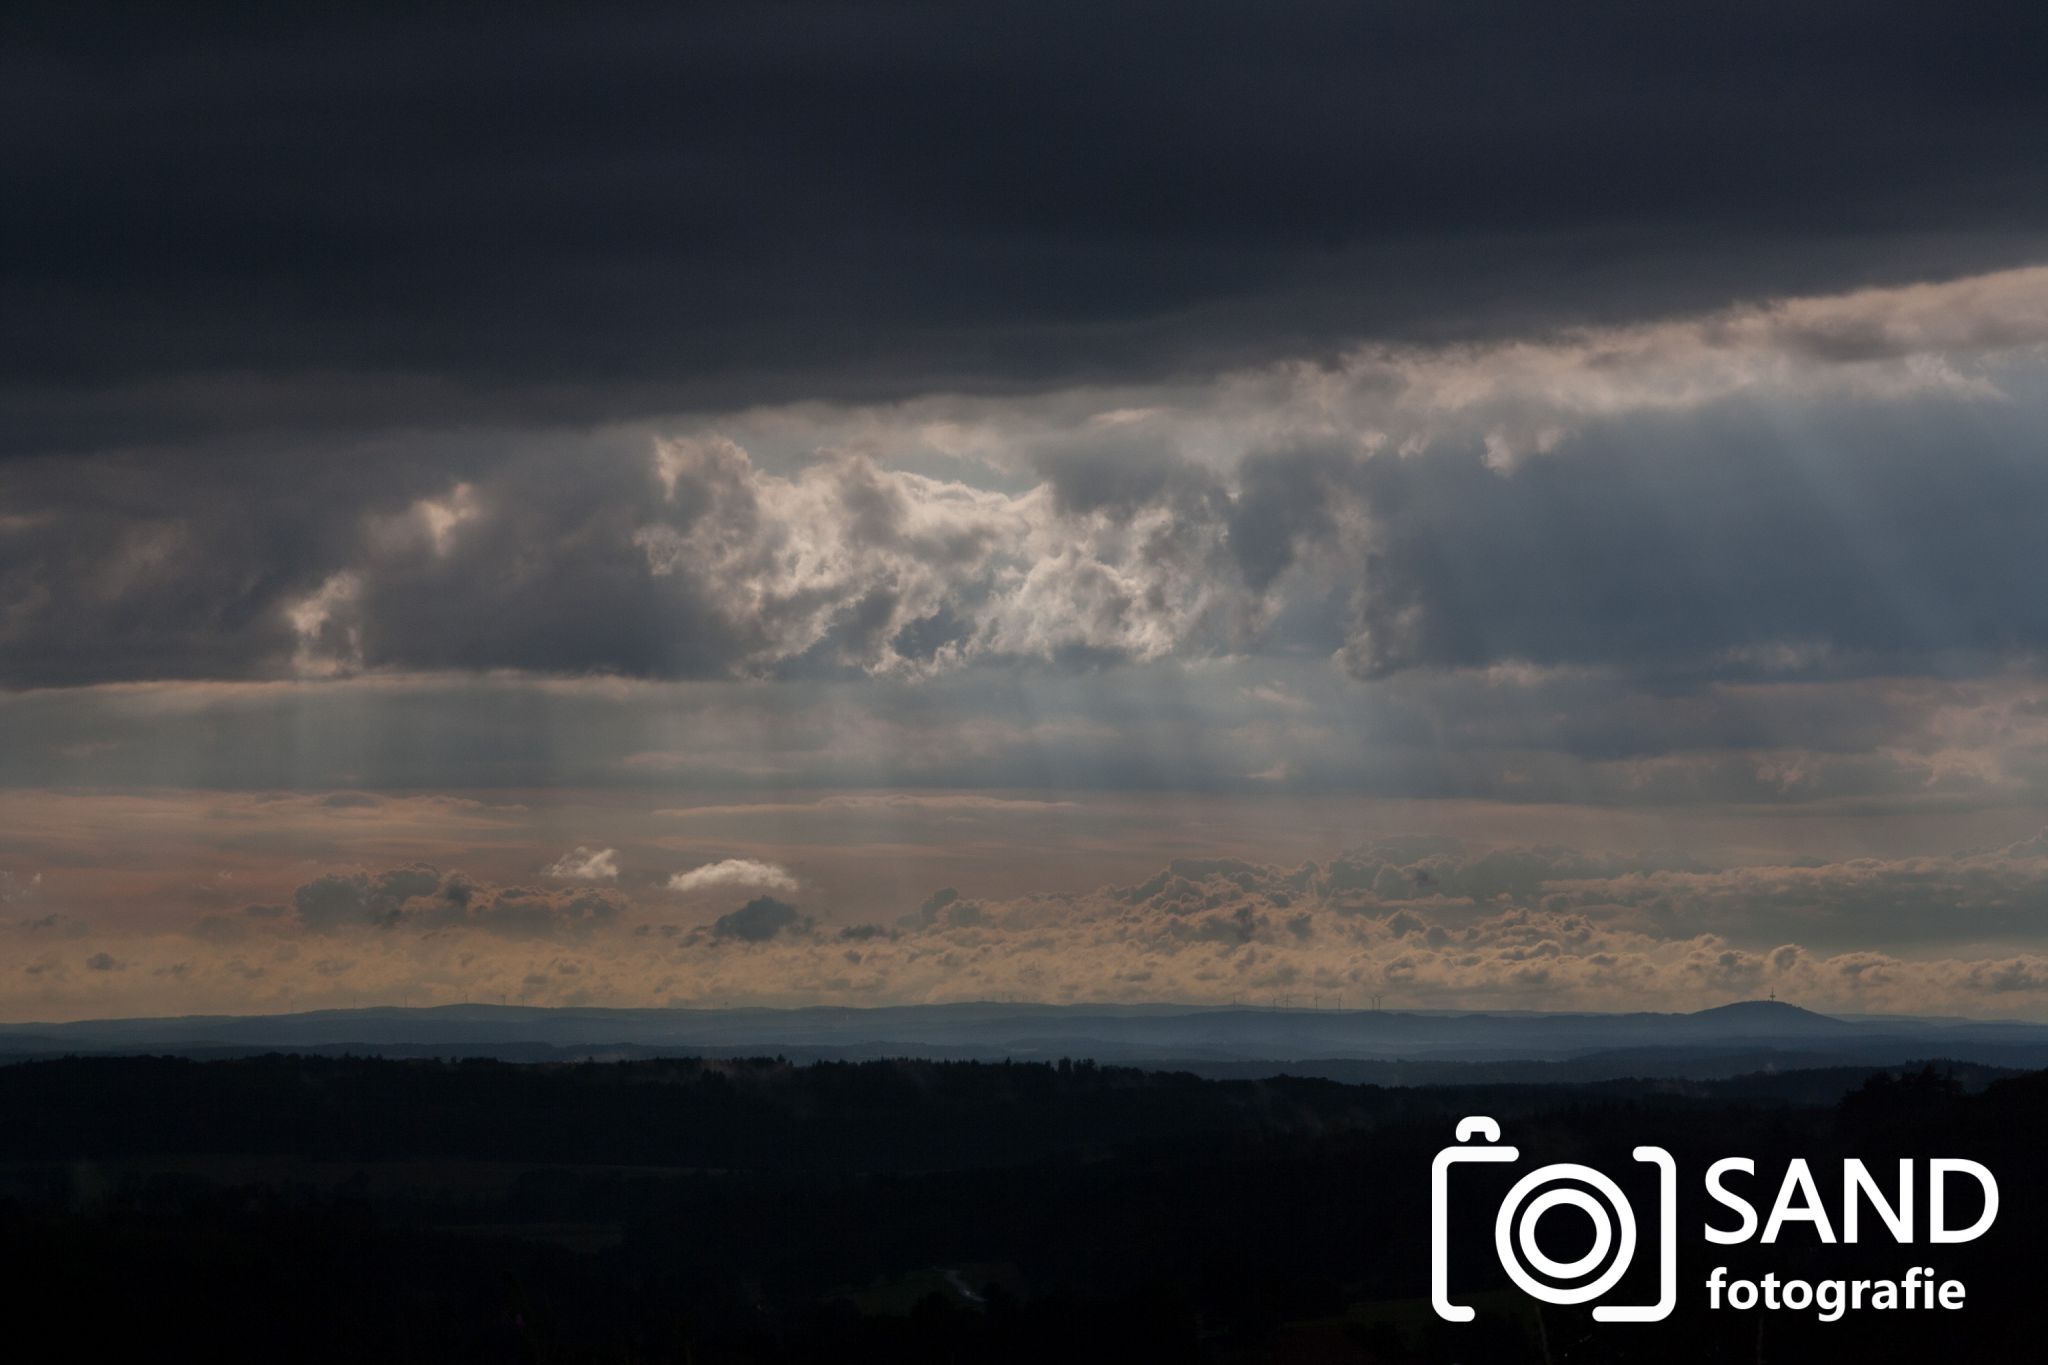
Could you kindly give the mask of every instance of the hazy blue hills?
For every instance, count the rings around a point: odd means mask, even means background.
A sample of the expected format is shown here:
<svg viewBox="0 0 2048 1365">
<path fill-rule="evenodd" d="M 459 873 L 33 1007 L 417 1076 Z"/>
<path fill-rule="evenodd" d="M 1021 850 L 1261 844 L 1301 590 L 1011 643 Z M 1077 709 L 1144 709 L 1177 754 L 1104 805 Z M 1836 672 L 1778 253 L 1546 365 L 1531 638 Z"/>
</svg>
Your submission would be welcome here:
<svg viewBox="0 0 2048 1365">
<path fill-rule="evenodd" d="M 349 1052 L 388 1055 L 476 1055 L 526 1061 L 605 1056 L 777 1054 L 799 1059 L 887 1057 L 1042 1060 L 1065 1057 L 1234 1075 L 1284 1071 L 1396 1083 L 1448 1078 L 1603 1079 L 1622 1076 L 1714 1077 L 1796 1067 L 1887 1065 L 1936 1057 L 1993 1066 L 2048 1067 L 2048 1024 L 1892 1017 L 1836 1018 L 1777 1001 L 1745 1001 L 1693 1013 L 1458 1012 L 973 1003 L 879 1007 L 668 1009 L 550 1008 L 472 1004 L 412 1009 L 384 1007 L 254 1016 L 201 1016 L 0 1026 L 0 1056 L 12 1059 L 79 1053 L 160 1052 L 197 1055 L 259 1051 Z"/>
</svg>

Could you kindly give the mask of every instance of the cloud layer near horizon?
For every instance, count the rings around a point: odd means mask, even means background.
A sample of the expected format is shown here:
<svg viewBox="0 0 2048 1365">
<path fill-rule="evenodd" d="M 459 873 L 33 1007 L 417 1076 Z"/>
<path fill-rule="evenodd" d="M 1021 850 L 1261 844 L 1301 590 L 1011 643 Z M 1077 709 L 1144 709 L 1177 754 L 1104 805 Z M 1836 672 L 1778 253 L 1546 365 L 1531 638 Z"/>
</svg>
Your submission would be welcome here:
<svg viewBox="0 0 2048 1365">
<path fill-rule="evenodd" d="M 1782 865 L 1707 866 L 1684 855 L 1607 855 L 1549 846 L 1476 850 L 1437 836 L 1385 841 L 1322 863 L 1278 866 L 1230 858 L 1180 858 L 1145 880 L 1086 892 L 984 898 L 945 887 L 892 918 L 850 922 L 763 894 L 709 920 L 683 921 L 657 891 L 552 893 L 492 885 L 424 865 L 324 874 L 299 886 L 288 904 L 201 917 L 180 934 L 101 935 L 64 916 L 21 905 L 0 926 L 21 969 L 0 982 L 0 1007 L 14 1017 L 173 1010 L 213 995 L 232 977 L 252 1008 L 408 997 L 416 1003 L 503 997 L 536 1004 L 883 1003 L 1018 997 L 1059 1001 L 1160 1000 L 1207 1003 L 1384 995 L 1396 1007 L 1696 1008 L 1770 993 L 1824 1010 L 2039 1015 L 2048 1001 L 2048 956 L 2020 946 L 2048 905 L 2048 833 L 2012 845 L 1935 857 Z"/>
</svg>

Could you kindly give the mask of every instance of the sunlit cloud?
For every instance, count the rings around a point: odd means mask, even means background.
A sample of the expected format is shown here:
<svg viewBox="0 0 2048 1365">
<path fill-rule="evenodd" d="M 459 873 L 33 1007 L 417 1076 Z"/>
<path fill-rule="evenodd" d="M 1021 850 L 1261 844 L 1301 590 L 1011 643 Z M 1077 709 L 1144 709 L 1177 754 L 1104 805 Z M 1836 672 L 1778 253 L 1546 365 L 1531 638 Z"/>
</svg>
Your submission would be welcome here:
<svg viewBox="0 0 2048 1365">
<path fill-rule="evenodd" d="M 800 884 L 792 873 L 777 864 L 749 859 L 733 858 L 674 873 L 667 882 L 668 890 L 680 893 L 692 893 L 727 887 L 752 887 L 793 892 Z"/>
</svg>

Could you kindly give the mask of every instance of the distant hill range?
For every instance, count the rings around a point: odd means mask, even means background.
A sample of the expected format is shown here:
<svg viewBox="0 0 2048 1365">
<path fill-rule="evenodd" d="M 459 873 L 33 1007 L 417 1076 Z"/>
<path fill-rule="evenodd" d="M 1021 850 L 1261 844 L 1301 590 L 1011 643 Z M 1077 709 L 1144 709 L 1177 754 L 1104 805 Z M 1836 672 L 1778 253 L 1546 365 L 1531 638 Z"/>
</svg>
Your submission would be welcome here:
<svg viewBox="0 0 2048 1365">
<path fill-rule="evenodd" d="M 1220 1076 L 1295 1074 L 1394 1084 L 1526 1080 L 1593 1081 L 1631 1077 L 1710 1079 L 1774 1070 L 1839 1066 L 1891 1066 L 1936 1058 L 1996 1067 L 2048 1068 L 2048 1025 L 2015 1021 L 1827 1016 L 1779 1001 L 1746 1001 L 1692 1013 L 1576 1013 L 1224 1008 L 1159 1005 L 1034 1005 L 991 1002 L 881 1007 L 666 1009 L 545 1008 L 472 1004 L 413 1009 L 383 1007 L 256 1016 L 206 1016 L 0 1026 L 0 1061 L 73 1054 L 164 1053 L 199 1057 L 277 1051 L 395 1056 L 484 1056 L 523 1061 L 670 1056 L 778 1055 L 797 1060 L 893 1057 L 1045 1061 L 1064 1057 Z"/>
</svg>

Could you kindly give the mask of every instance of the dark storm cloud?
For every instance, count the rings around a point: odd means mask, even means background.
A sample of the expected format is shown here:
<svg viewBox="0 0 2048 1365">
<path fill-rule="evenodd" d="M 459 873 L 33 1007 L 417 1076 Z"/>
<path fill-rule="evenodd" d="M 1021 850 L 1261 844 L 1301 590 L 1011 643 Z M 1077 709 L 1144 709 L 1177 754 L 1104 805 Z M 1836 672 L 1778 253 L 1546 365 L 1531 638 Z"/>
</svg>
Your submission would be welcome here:
<svg viewBox="0 0 2048 1365">
<path fill-rule="evenodd" d="M 1222 492 L 1214 475 L 1190 465 L 1180 453 L 1158 437 L 1120 438 L 1113 436 L 1058 442 L 1033 452 L 1032 464 L 1064 512 L 1084 514 L 1098 512 L 1126 522 L 1137 510 L 1170 499 L 1198 504 L 1218 497 Z"/>
<path fill-rule="evenodd" d="M 365 553 L 366 520 L 401 512 L 479 470 L 504 468 L 560 446 L 534 434 L 491 429 L 340 444 L 278 432 L 202 447 L 0 461 L 0 667 L 6 685 L 60 685 L 107 677 L 240 678 L 274 675 L 298 647 L 286 608 Z M 601 443 L 577 447 L 595 461 L 605 453 Z"/>
<path fill-rule="evenodd" d="M 1482 331 L 1559 317 L 1590 320 L 2006 264 L 2037 252 L 2048 207 L 2037 151 L 2048 137 L 2042 15 L 2031 5 L 1586 6 L 1581 7 L 1033 3 L 996 5 L 586 7 L 494 13 L 15 5 L 1 34 L 0 425 L 12 450 L 57 450 L 230 427 L 249 430 L 475 417 L 540 421 L 826 393 L 901 394 L 944 384 L 987 387 L 1240 362 L 1359 336 Z"/>
<path fill-rule="evenodd" d="M 1326 450 L 1259 452 L 1246 459 L 1240 470 L 1242 488 L 1227 512 L 1228 541 L 1245 583 L 1254 590 L 1265 590 L 1293 563 L 1305 539 L 1327 538 L 1335 529 L 1331 496 L 1351 481 L 1350 463 Z"/>
<path fill-rule="evenodd" d="M 1673 673 L 1727 677 L 1973 670 L 2048 648 L 2048 601 L 2034 588 L 2048 572 L 2048 542 L 2035 531 L 2048 499 L 2048 467 L 2026 453 L 2037 443 L 2042 413 L 2036 405 L 1978 407 L 1942 401 L 1796 414 L 1733 405 L 1679 419 L 1647 418 L 1600 425 L 1550 459 L 1532 460 L 1504 479 L 1475 460 L 1368 461 L 1346 470 L 1378 529 L 1345 659 L 1362 676 L 1421 666 L 1482 666 L 1503 661 L 1621 667 L 1641 677 Z"/>
<path fill-rule="evenodd" d="M 477 513 L 437 548 L 433 534 L 413 534 L 372 553 L 376 567 L 362 574 L 345 622 L 358 633 L 342 649 L 366 663 L 433 668 L 497 667 L 542 672 L 600 671 L 640 676 L 705 676 L 726 672 L 744 647 L 687 578 L 656 576 L 635 537 L 660 497 L 647 459 L 553 458 L 519 461 L 494 473 Z"/>
<path fill-rule="evenodd" d="M 14 685 L 60 683 L 107 676 L 111 656 L 126 657 L 129 676 L 245 678 L 292 652 L 292 632 L 280 606 L 295 594 L 311 591 L 354 542 L 362 492 L 350 491 L 344 500 L 305 494 L 332 480 L 314 459 L 303 462 L 308 473 L 297 489 L 270 475 L 236 489 L 223 488 L 216 470 L 145 462 L 40 460 L 0 465 L 0 639 L 7 640 L 6 680 Z"/>
</svg>

